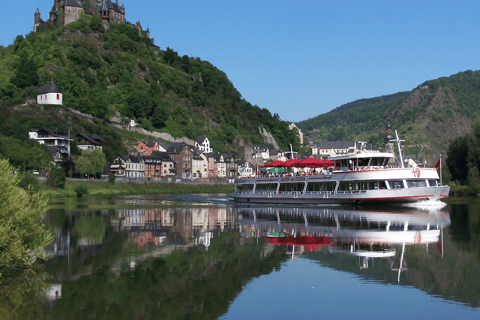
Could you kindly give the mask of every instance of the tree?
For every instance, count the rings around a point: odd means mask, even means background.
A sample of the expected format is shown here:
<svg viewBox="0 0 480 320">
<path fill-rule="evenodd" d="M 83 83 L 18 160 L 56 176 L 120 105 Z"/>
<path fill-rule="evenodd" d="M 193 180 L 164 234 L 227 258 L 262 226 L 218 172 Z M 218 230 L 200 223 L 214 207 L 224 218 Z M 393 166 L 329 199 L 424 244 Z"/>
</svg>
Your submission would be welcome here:
<svg viewBox="0 0 480 320">
<path fill-rule="evenodd" d="M 39 79 L 36 66 L 33 59 L 29 59 L 26 55 L 22 55 L 18 63 L 16 69 L 15 74 L 11 80 L 12 84 L 13 84 L 19 88 L 23 88 L 31 86 L 35 86 L 38 85 Z"/>
<path fill-rule="evenodd" d="M 76 164 L 76 168 L 77 172 L 82 174 L 94 175 L 102 171 L 105 166 L 106 162 L 105 156 L 101 149 L 96 149 L 91 151 L 86 150 L 82 152 L 81 156 L 77 159 Z"/>
<path fill-rule="evenodd" d="M 40 219 L 47 209 L 47 200 L 42 198 L 40 194 L 35 192 L 31 189 L 24 191 L 17 186 L 19 179 L 16 175 L 12 175 L 13 167 L 9 165 L 8 160 L 0 160 L 0 222 L 0 262 L 0 277 L 5 269 L 12 268 L 24 268 L 31 265 L 38 258 L 45 258 L 44 249 L 53 239 L 51 234 L 45 227 Z"/>
<path fill-rule="evenodd" d="M 53 188 L 55 188 L 64 189 L 65 185 L 66 179 L 65 173 L 63 169 L 52 166 L 48 171 L 47 178 L 47 185 Z"/>
</svg>

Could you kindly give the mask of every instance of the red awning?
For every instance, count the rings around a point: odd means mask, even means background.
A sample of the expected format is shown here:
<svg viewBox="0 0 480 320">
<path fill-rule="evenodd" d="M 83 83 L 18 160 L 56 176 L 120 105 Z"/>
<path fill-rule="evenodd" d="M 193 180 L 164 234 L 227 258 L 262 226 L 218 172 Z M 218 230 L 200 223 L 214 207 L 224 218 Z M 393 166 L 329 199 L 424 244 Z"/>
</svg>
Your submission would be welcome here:
<svg viewBox="0 0 480 320">
<path fill-rule="evenodd" d="M 261 167 L 282 167 L 284 166 L 284 162 L 282 161 L 277 160 L 272 162 L 262 165 L 264 166 Z"/>
<path fill-rule="evenodd" d="M 303 167 L 311 167 L 315 168 L 322 167 L 333 167 L 334 165 L 334 161 L 330 160 L 322 160 L 314 158 L 305 158 L 300 162 L 300 166 Z"/>
<path fill-rule="evenodd" d="M 284 164 L 285 167 L 300 167 L 300 163 L 301 161 L 296 159 L 293 159 L 286 161 Z"/>
</svg>

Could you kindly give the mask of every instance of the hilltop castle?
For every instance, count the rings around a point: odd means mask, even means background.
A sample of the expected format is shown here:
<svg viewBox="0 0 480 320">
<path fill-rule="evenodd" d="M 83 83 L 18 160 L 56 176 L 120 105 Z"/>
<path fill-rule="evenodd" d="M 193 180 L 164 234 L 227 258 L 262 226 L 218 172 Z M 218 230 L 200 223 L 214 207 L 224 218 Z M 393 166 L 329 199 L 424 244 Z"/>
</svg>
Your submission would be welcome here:
<svg viewBox="0 0 480 320">
<path fill-rule="evenodd" d="M 34 33 L 39 29 L 47 28 L 50 25 L 57 25 L 64 26 L 72 22 L 78 21 L 79 19 L 80 11 L 87 15 L 93 15 L 97 10 L 102 19 L 104 27 L 108 29 L 109 22 L 125 23 L 125 8 L 123 4 L 120 6 L 117 0 L 114 2 L 111 0 L 53 0 L 54 2 L 52 9 L 49 13 L 49 18 L 46 22 L 41 19 L 40 13 L 38 7 L 35 12 L 34 17 Z"/>
</svg>

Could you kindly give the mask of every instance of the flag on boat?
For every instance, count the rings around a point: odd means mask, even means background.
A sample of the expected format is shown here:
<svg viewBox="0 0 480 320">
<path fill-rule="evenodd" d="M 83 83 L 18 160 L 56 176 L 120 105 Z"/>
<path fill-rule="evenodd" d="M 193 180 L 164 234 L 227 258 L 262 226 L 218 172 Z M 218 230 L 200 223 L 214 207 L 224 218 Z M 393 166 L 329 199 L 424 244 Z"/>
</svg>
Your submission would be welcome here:
<svg viewBox="0 0 480 320">
<path fill-rule="evenodd" d="M 440 168 L 440 158 L 435 165 L 434 168 L 436 169 Z"/>
</svg>

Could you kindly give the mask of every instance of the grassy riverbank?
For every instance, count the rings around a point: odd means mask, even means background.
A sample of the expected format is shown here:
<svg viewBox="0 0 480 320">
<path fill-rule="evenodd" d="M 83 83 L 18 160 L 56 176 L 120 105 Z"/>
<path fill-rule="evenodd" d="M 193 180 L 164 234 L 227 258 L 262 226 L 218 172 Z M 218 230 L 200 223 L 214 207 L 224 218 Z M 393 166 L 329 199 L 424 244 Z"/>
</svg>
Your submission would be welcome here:
<svg viewBox="0 0 480 320">
<path fill-rule="evenodd" d="M 95 196 L 122 195 L 147 194 L 184 194 L 207 193 L 230 193 L 234 191 L 234 184 L 207 184 L 185 183 L 147 183 L 143 184 L 133 183 L 116 183 L 112 184 L 107 181 L 99 180 L 75 181 L 67 180 L 64 189 L 53 189 L 43 186 L 41 193 L 48 198 L 77 197 L 77 190 L 81 187 L 88 192 L 84 195 Z"/>
</svg>

